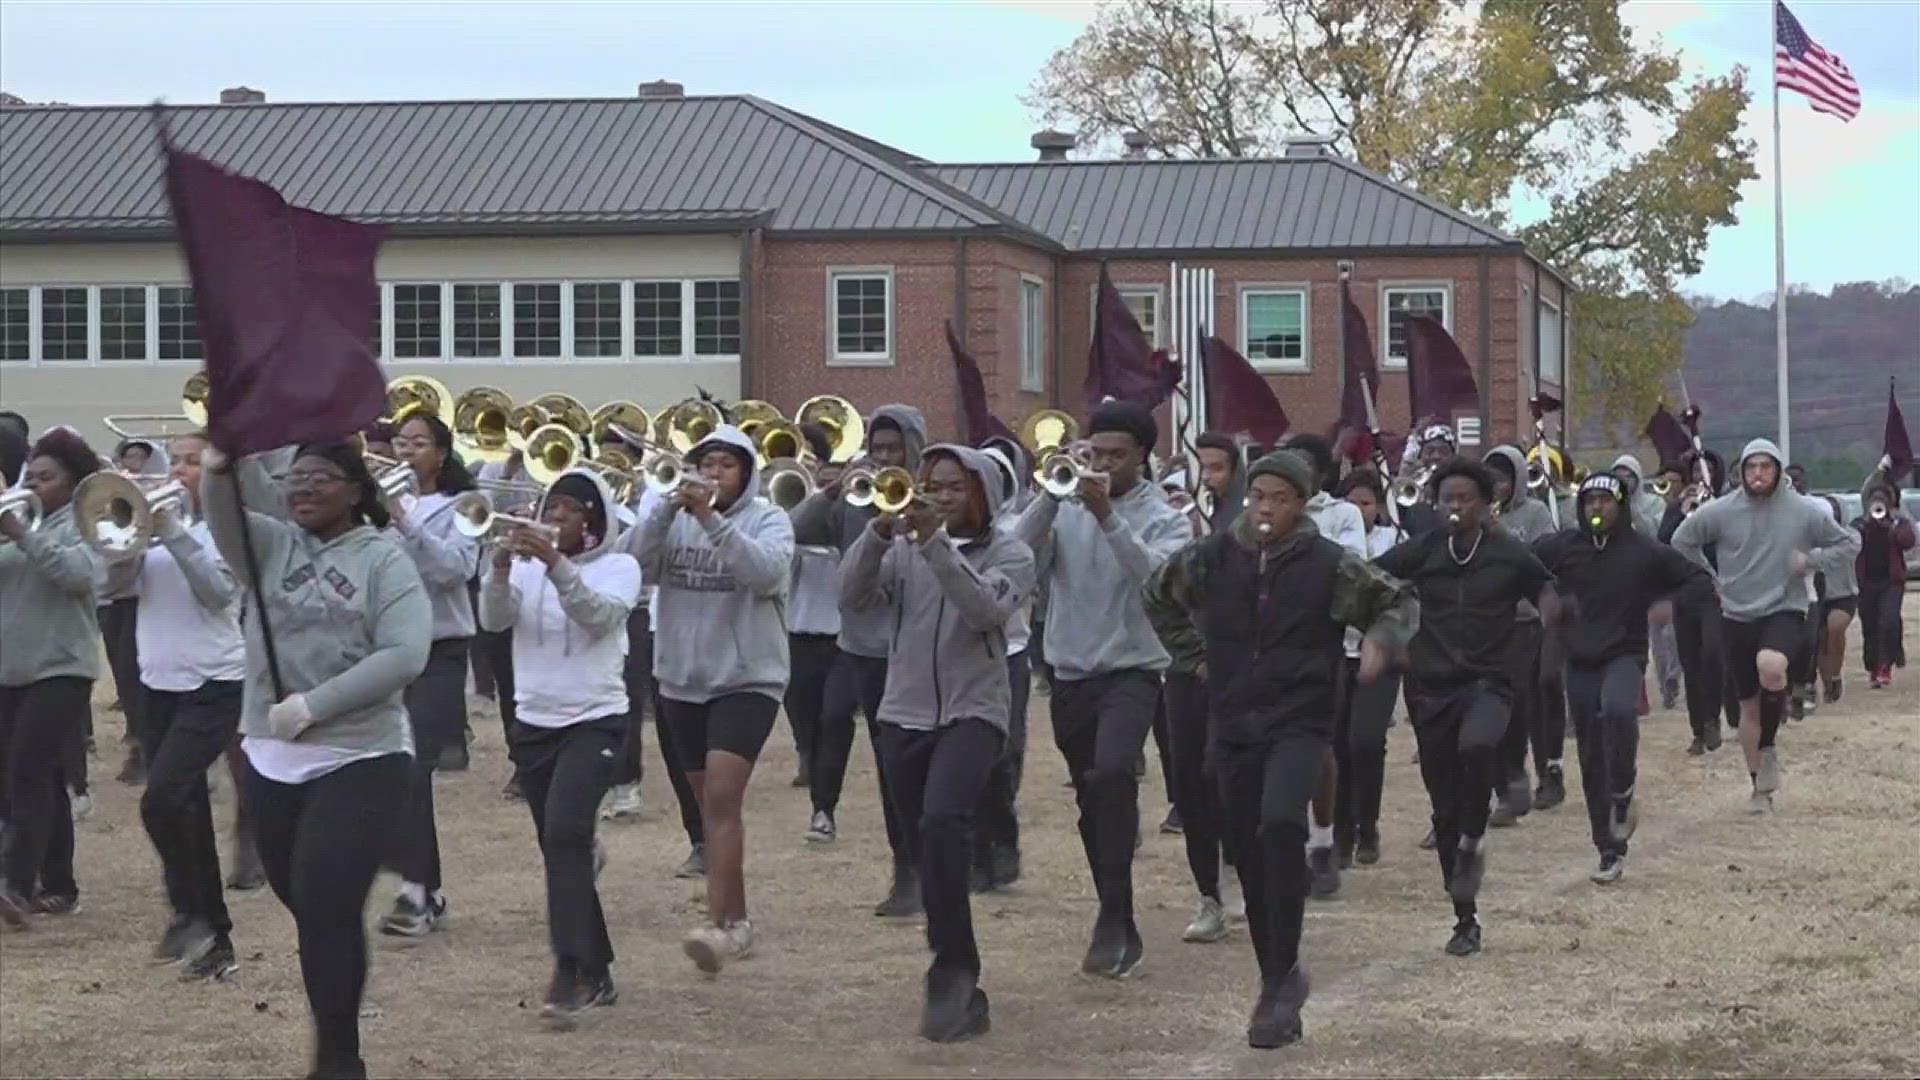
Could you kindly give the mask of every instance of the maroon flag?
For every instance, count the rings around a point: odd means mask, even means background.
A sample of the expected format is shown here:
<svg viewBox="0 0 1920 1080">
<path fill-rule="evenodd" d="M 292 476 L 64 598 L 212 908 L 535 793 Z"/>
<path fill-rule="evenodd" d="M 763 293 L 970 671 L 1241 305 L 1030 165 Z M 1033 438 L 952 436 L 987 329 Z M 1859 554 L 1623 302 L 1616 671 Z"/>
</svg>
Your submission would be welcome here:
<svg viewBox="0 0 1920 1080">
<path fill-rule="evenodd" d="M 1180 379 L 1178 365 L 1171 362 L 1164 351 L 1154 350 L 1136 319 L 1113 284 L 1103 262 L 1096 296 L 1094 329 L 1084 386 L 1089 414 L 1108 398 L 1132 402 L 1156 408 L 1168 400 Z"/>
<path fill-rule="evenodd" d="M 968 445 L 979 447 L 990 439 L 998 437 L 1017 443 L 1017 435 L 990 411 L 982 373 L 975 359 L 968 353 L 959 340 L 949 319 L 945 325 L 946 338 L 952 355 L 965 416 L 965 438 Z"/>
<path fill-rule="evenodd" d="M 1353 302 L 1348 284 L 1342 280 L 1341 287 L 1343 334 L 1343 373 L 1341 407 L 1338 427 L 1367 430 L 1377 425 L 1378 417 L 1369 418 L 1366 394 L 1370 393 L 1377 406 L 1380 393 L 1380 383 L 1369 330 L 1364 316 Z"/>
<path fill-rule="evenodd" d="M 1888 404 L 1883 441 L 1883 453 L 1888 462 L 1886 470 L 1889 483 L 1898 484 L 1914 464 L 1912 446 L 1902 413 L 1897 403 L 1894 391 L 1894 380 L 1890 379 Z"/>
<path fill-rule="evenodd" d="M 1269 384 L 1252 366 L 1246 358 L 1217 336 L 1207 336 L 1202 340 L 1201 351 L 1206 391 L 1207 426 L 1210 430 L 1232 434 L 1247 434 L 1260 446 L 1275 446 L 1289 429 L 1288 417 Z"/>
<path fill-rule="evenodd" d="M 1405 320 L 1410 394 L 1410 411 L 1414 418 L 1432 416 L 1451 426 L 1461 414 L 1479 416 L 1479 393 L 1471 367 L 1458 345 L 1438 319 L 1427 315 L 1408 315 Z"/>
<path fill-rule="evenodd" d="M 170 143 L 162 119 L 167 191 L 180 243 L 190 271 L 209 384 L 208 436 L 222 451 L 237 456 L 302 442 L 344 439 L 372 423 L 386 407 L 384 382 L 370 338 L 378 297 L 374 259 L 385 230 L 290 206 L 269 184 L 233 174 Z"/>
<path fill-rule="evenodd" d="M 1662 467 L 1684 461 L 1692 446 L 1691 439 L 1679 420 L 1664 405 L 1660 404 L 1646 425 L 1645 434 L 1657 451 Z"/>
</svg>

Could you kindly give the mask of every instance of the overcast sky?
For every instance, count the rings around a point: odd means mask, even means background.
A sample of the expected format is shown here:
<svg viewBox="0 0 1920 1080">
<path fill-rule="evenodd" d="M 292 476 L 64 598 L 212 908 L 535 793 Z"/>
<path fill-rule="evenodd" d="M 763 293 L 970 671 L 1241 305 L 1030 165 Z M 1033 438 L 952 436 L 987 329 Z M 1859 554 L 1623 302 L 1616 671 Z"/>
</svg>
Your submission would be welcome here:
<svg viewBox="0 0 1920 1080">
<path fill-rule="evenodd" d="M 694 93 L 751 92 L 928 157 L 946 161 L 1025 160 L 1035 123 L 1017 99 L 1051 54 L 1075 38 L 1093 5 L 1075 0 L 733 3 L 385 2 L 50 2 L 7 0 L 0 4 L 0 87 L 31 100 L 80 104 L 214 101 L 220 88 L 241 83 L 264 90 L 272 101 L 627 95 L 642 81 L 670 77 Z M 1920 275 L 1920 1 L 1798 0 L 1795 10 L 1810 35 L 1846 60 L 1865 90 L 1864 112 L 1849 125 L 1815 113 L 1797 96 L 1783 99 L 1790 279 L 1823 288 L 1839 281 Z M 1745 190 L 1741 225 L 1715 234 L 1705 270 L 1688 288 L 1722 297 L 1752 298 L 1773 288 L 1772 125 L 1767 92 L 1771 42 L 1767 3 L 1755 1 L 1634 0 L 1627 11 L 1635 25 L 1660 33 L 1701 73 L 1747 65 L 1758 93 L 1746 123 L 1760 145 L 1760 179 Z"/>
</svg>

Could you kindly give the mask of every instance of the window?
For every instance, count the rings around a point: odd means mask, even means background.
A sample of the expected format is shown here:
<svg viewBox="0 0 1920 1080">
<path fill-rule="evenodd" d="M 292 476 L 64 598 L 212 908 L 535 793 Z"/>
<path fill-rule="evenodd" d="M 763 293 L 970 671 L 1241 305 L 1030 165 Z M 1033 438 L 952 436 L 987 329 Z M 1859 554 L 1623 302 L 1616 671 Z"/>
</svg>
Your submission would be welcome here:
<svg viewBox="0 0 1920 1080">
<path fill-rule="evenodd" d="M 1385 339 L 1381 355 L 1386 367 L 1404 367 L 1407 361 L 1405 320 L 1409 314 L 1435 316 L 1451 332 L 1451 293 L 1449 285 L 1388 286 L 1383 288 Z"/>
<path fill-rule="evenodd" d="M 376 359 L 385 357 L 384 326 L 385 318 L 383 290 L 376 285 L 371 312 L 370 339 L 371 352 Z"/>
<path fill-rule="evenodd" d="M 696 356 L 739 356 L 741 347 L 741 319 L 740 287 L 738 280 L 694 281 L 694 351 Z"/>
<path fill-rule="evenodd" d="M 31 290 L 27 288 L 0 288 L 0 362 L 28 361 L 31 357 Z"/>
<path fill-rule="evenodd" d="M 160 360 L 201 360 L 204 354 L 197 326 L 195 305 L 192 288 L 183 286 L 160 286 L 158 290 L 158 352 Z"/>
<path fill-rule="evenodd" d="M 573 297 L 573 356 L 587 358 L 611 358 L 622 356 L 621 284 L 615 282 L 602 283 L 578 283 L 571 286 Z"/>
<path fill-rule="evenodd" d="M 678 357 L 684 354 L 682 319 L 682 282 L 634 282 L 633 345 L 634 356 L 642 357 Z"/>
<path fill-rule="evenodd" d="M 830 274 L 830 292 L 833 308 L 832 335 L 832 359 L 838 361 L 866 362 L 889 361 L 891 357 L 891 303 L 892 277 L 890 271 L 838 271 Z"/>
<path fill-rule="evenodd" d="M 89 359 L 88 292 L 87 288 L 42 288 L 41 294 L 42 358 L 51 361 Z"/>
<path fill-rule="evenodd" d="M 1163 344 L 1160 331 L 1160 295 L 1158 290 L 1120 287 L 1119 291 L 1124 303 L 1135 317 L 1148 341 L 1157 348 Z"/>
<path fill-rule="evenodd" d="M 492 284 L 455 284 L 453 288 L 454 340 L 454 356 L 465 358 L 499 358 L 502 354 L 502 327 L 501 286 Z"/>
<path fill-rule="evenodd" d="M 1045 389 L 1047 332 L 1044 299 L 1044 282 L 1022 277 L 1020 284 L 1021 354 L 1021 389 L 1028 392 L 1043 393 Z"/>
<path fill-rule="evenodd" d="M 557 284 L 514 284 L 513 289 L 513 352 L 516 357 L 557 357 L 561 355 L 561 286 Z"/>
<path fill-rule="evenodd" d="M 101 287 L 100 292 L 100 311 L 101 357 L 106 360 L 147 360 L 147 291 L 144 286 L 129 287 Z"/>
<path fill-rule="evenodd" d="M 1539 326 L 1539 381 L 1563 386 L 1563 334 L 1561 311 L 1543 300 L 1540 305 Z"/>
<path fill-rule="evenodd" d="M 1310 367 L 1307 338 L 1307 293 L 1304 287 L 1272 288 L 1242 288 L 1240 295 L 1240 305 L 1243 353 L 1257 370 L 1307 371 Z"/>
<path fill-rule="evenodd" d="M 438 358 L 442 356 L 442 313 L 444 286 L 437 284 L 396 284 L 392 286 L 393 355 L 398 359 L 421 358 Z"/>
</svg>

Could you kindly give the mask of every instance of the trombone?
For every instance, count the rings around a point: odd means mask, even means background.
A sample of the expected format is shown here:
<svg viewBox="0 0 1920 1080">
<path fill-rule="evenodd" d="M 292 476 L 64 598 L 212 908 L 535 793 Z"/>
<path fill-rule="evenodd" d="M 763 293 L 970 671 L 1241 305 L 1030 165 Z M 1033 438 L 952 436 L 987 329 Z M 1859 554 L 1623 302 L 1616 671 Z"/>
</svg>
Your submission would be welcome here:
<svg viewBox="0 0 1920 1080">
<path fill-rule="evenodd" d="M 850 463 L 865 448 L 866 424 L 858 411 L 846 398 L 825 393 L 805 400 L 795 414 L 794 421 L 796 425 L 814 424 L 819 426 L 827 435 L 830 448 L 829 461 L 836 464 Z"/>
<path fill-rule="evenodd" d="M 87 477 L 73 491 L 73 511 L 76 528 L 83 542 L 97 553 L 113 561 L 142 555 L 153 540 L 156 517 L 162 513 L 187 518 L 189 504 L 187 488 L 178 481 L 165 480 L 147 488 L 136 477 L 117 471 L 99 471 Z"/>
<path fill-rule="evenodd" d="M 44 517 L 42 505 L 37 495 L 30 490 L 23 488 L 0 491 L 0 514 L 11 514 L 20 519 L 25 531 L 31 532 L 39 528 Z M 6 542 L 6 538 L 0 535 L 0 542 Z"/>
</svg>

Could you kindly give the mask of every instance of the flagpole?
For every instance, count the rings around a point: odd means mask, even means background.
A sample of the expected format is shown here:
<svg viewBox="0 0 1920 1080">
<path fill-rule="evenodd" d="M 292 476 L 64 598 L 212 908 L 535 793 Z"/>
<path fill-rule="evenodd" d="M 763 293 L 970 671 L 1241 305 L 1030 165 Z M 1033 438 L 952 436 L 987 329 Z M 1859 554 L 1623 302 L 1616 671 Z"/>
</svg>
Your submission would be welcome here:
<svg viewBox="0 0 1920 1080">
<path fill-rule="evenodd" d="M 1776 382 L 1779 449 L 1788 462 L 1792 461 L 1790 426 L 1789 351 L 1786 306 L 1788 292 L 1784 231 L 1783 156 L 1782 148 L 1778 51 L 1779 43 L 1779 19 L 1777 9 L 1770 5 L 1773 47 L 1772 68 L 1773 72 L 1772 91 L 1774 154 L 1776 248 Z"/>
</svg>

